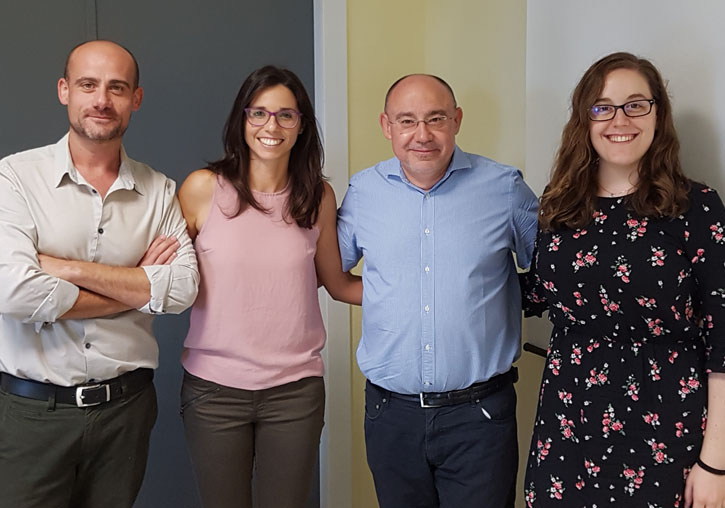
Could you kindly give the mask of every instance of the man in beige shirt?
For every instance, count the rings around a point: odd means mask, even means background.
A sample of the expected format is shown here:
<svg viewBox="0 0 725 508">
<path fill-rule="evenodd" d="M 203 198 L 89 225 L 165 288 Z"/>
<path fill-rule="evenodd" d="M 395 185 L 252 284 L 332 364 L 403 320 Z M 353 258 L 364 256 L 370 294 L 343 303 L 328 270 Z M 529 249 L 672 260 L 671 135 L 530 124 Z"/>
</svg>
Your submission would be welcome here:
<svg viewBox="0 0 725 508">
<path fill-rule="evenodd" d="M 175 182 L 127 156 L 121 142 L 132 112 L 140 107 L 144 92 L 138 85 L 138 65 L 129 51 L 110 41 L 93 41 L 73 48 L 58 86 L 59 101 L 67 107 L 71 130 L 56 144 L 12 155 L 0 161 L 0 449 L 1 507 L 131 508 L 141 484 L 145 469 L 150 433 L 156 418 L 156 395 L 151 381 L 158 362 L 158 347 L 150 329 L 153 314 L 183 312 L 196 298 L 199 276 L 193 248 L 175 194 Z"/>
</svg>

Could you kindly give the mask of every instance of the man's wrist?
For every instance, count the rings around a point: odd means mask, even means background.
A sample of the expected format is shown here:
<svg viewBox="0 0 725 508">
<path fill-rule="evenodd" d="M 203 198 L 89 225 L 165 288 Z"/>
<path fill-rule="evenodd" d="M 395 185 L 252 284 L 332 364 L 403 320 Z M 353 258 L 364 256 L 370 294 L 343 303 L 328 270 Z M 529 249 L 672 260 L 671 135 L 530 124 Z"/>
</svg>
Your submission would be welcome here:
<svg viewBox="0 0 725 508">
<path fill-rule="evenodd" d="M 82 262 L 74 260 L 63 260 L 60 278 L 67 281 L 77 285 L 82 286 L 79 282 L 82 277 Z"/>
</svg>

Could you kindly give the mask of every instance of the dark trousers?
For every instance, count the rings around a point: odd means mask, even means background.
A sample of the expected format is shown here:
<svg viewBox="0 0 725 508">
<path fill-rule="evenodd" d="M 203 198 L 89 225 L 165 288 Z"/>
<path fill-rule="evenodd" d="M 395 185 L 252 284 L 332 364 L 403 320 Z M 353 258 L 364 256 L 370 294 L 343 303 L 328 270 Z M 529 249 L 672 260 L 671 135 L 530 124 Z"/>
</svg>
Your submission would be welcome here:
<svg viewBox="0 0 725 508">
<path fill-rule="evenodd" d="M 197 377 L 185 372 L 181 398 L 182 412 L 187 442 L 198 482 L 202 503 L 205 508 L 252 508 L 252 478 L 254 469 L 254 488 L 255 506 L 262 508 L 302 508 L 306 506 L 317 460 L 320 437 L 324 419 L 325 392 L 323 378 L 311 377 L 269 389 L 250 391 L 223 386 Z"/>
<path fill-rule="evenodd" d="M 147 387 L 136 393 L 101 405 L 85 408 L 19 397 L 0 390 L 0 508 L 131 508 L 143 480 L 148 452 L 150 434 L 156 419 L 157 409 L 156 395 L 153 384 L 149 383 Z"/>
<path fill-rule="evenodd" d="M 380 508 L 514 508 L 518 454 L 516 422 L 516 395 L 512 383 L 507 383 L 500 389 L 476 401 L 438 408 L 422 408 L 419 402 L 399 398 L 390 392 L 368 382 L 366 386 L 365 431 L 368 464 L 372 472 Z"/>
</svg>

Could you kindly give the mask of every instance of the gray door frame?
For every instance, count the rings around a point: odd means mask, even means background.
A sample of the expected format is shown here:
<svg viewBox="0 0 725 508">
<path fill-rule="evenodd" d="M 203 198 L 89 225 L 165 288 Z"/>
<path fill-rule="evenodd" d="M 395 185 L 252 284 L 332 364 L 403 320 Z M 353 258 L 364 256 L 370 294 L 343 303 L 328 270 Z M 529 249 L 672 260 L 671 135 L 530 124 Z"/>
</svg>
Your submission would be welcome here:
<svg viewBox="0 0 725 508">
<path fill-rule="evenodd" d="M 321 440 L 320 455 L 320 508 L 337 508 L 352 505 L 351 481 L 352 467 L 351 402 L 351 349 L 350 310 L 348 305 L 333 301 L 325 291 L 320 289 L 320 302 L 328 338 L 323 354 L 325 362 L 327 394 L 325 424 Z M 325 152 L 325 171 L 335 192 L 339 205 L 346 191 L 349 177 L 348 166 L 347 52 L 347 21 L 346 2 L 338 0 L 314 0 L 314 31 L 315 97 L 316 113 L 323 133 Z"/>
</svg>

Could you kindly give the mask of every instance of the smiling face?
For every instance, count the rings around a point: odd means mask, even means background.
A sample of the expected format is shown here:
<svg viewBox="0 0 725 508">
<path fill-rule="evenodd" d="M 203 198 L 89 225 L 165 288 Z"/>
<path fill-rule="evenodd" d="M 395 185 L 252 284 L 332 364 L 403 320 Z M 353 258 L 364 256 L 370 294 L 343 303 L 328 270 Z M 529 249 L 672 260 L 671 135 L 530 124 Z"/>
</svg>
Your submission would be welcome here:
<svg viewBox="0 0 725 508">
<path fill-rule="evenodd" d="M 399 82 L 389 94 L 385 112 L 381 114 L 380 121 L 385 137 L 392 142 L 393 151 L 401 163 L 403 171 L 410 182 L 422 189 L 427 190 L 443 177 L 451 160 L 455 147 L 455 137 L 459 130 L 463 111 L 456 107 L 452 96 L 445 86 L 432 76 L 422 75 L 412 75 Z M 413 131 L 402 132 L 399 121 L 406 118 L 419 122 Z M 435 116 L 445 116 L 447 119 L 441 127 L 433 128 L 423 121 Z"/>
<path fill-rule="evenodd" d="M 297 139 L 302 122 L 298 123 L 294 128 L 283 128 L 279 126 L 276 117 L 271 116 L 264 126 L 253 126 L 245 118 L 244 135 L 250 154 L 250 161 L 273 161 L 282 162 L 286 164 L 289 160 L 290 153 Z M 261 108 L 274 113 L 284 109 L 298 110 L 297 102 L 291 90 L 283 85 L 276 85 L 259 91 L 247 107 L 252 108 Z"/>
<path fill-rule="evenodd" d="M 94 41 L 78 47 L 69 58 L 66 76 L 58 81 L 58 96 L 61 103 L 67 106 L 72 135 L 92 141 L 110 141 L 120 139 L 128 126 L 131 114 L 140 107 L 143 95 L 142 89 L 134 85 L 136 74 L 134 60 L 128 52 L 116 44 L 105 41 Z"/>
<path fill-rule="evenodd" d="M 627 117 L 621 108 L 616 110 L 615 118 L 605 121 L 589 121 L 589 133 L 592 144 L 599 157 L 599 172 L 612 171 L 622 174 L 636 174 L 641 160 L 651 145 L 655 135 L 657 108 L 656 103 L 648 115 L 634 118 Z M 631 101 L 653 98 L 647 81 L 641 73 L 631 69 L 622 68 L 611 71 L 606 77 L 602 91 L 594 104 L 621 105 Z"/>
</svg>

